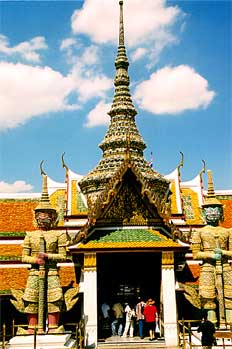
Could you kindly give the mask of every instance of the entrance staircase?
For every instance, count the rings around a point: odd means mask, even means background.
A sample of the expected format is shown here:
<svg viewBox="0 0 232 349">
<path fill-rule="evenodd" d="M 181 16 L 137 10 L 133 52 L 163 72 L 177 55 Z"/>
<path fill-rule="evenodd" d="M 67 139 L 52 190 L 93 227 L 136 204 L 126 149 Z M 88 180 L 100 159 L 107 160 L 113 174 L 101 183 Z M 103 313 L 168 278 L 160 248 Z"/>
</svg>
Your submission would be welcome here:
<svg viewBox="0 0 232 349">
<path fill-rule="evenodd" d="M 164 348 L 168 348 L 165 344 L 164 338 L 160 338 L 156 340 L 152 341 L 149 340 L 149 337 L 143 338 L 145 339 L 140 339 L 140 337 L 127 338 L 123 338 L 119 336 L 114 336 L 106 339 L 102 341 L 99 341 L 97 345 L 97 349 L 151 349 Z"/>
</svg>

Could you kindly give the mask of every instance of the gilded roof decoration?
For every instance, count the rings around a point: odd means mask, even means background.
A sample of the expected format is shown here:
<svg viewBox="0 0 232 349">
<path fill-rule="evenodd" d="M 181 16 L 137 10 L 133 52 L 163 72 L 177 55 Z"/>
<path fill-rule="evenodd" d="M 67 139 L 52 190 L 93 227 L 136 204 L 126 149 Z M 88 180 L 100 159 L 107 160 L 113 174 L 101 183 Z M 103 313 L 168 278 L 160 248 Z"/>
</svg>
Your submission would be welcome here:
<svg viewBox="0 0 232 349">
<path fill-rule="evenodd" d="M 169 202 L 168 201 L 169 190 L 158 181 L 156 187 L 152 188 L 150 184 L 142 175 L 140 169 L 138 169 L 134 163 L 135 160 L 125 159 L 124 162 L 106 186 L 104 191 L 100 194 L 95 203 L 89 202 L 89 218 L 90 224 L 95 224 L 96 221 L 105 224 L 109 223 L 128 225 L 146 225 L 163 224 L 165 220 L 168 225 Z"/>
</svg>

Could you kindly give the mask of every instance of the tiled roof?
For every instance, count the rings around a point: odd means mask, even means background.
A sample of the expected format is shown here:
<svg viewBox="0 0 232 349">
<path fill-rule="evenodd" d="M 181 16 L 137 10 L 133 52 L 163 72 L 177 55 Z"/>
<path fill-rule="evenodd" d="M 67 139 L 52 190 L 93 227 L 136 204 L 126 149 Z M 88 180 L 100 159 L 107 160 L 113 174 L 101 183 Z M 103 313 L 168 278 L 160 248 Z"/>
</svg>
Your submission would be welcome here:
<svg viewBox="0 0 232 349">
<path fill-rule="evenodd" d="M 176 189 L 177 191 L 176 185 L 174 180 L 171 181 L 170 189 L 172 193 L 171 198 L 171 214 L 175 214 L 180 212 L 178 212 L 177 203 L 177 196 Z"/>
<path fill-rule="evenodd" d="M 179 247 L 179 244 L 175 242 L 171 239 L 162 235 L 159 231 L 155 230 L 135 229 L 124 229 L 126 230 L 106 231 L 96 231 L 90 242 L 85 243 L 81 243 L 78 247 L 80 249 L 99 249 L 128 248 L 139 248 L 172 247 Z"/>
<path fill-rule="evenodd" d="M 224 220 L 221 225 L 226 228 L 232 228 L 232 200 L 221 200 L 220 198 L 220 200 L 224 207 Z"/>
<path fill-rule="evenodd" d="M 71 282 L 75 282 L 73 284 L 74 288 L 77 284 L 76 283 L 76 279 L 75 270 L 74 266 L 61 266 L 59 269 L 59 274 L 62 287 L 68 286 Z"/>
<path fill-rule="evenodd" d="M 25 268 L 1 268 L 0 271 L 0 293 L 10 293 L 10 289 L 24 289 L 26 285 L 26 281 L 28 276 L 28 270 Z"/>
<path fill-rule="evenodd" d="M 1 268 L 0 271 L 0 294 L 10 294 L 12 288 L 13 289 L 23 289 L 25 288 L 28 275 L 28 269 L 23 267 L 19 268 Z M 72 266 L 61 266 L 59 269 L 59 274 L 61 282 L 62 287 L 66 287 L 72 283 L 73 282 L 72 286 L 76 286 L 76 279 L 74 266 L 70 265 Z"/>
<path fill-rule="evenodd" d="M 200 274 L 200 264 L 190 264 L 188 265 L 190 272 L 191 270 L 191 273 L 193 277 L 196 281 L 193 283 L 198 283 L 198 279 Z"/>
<path fill-rule="evenodd" d="M 202 218 L 199 200 L 198 195 L 194 190 L 187 188 L 182 188 L 182 194 L 183 206 L 186 219 L 186 223 L 191 225 L 196 224 L 203 224 L 204 222 L 203 218 Z"/>
<path fill-rule="evenodd" d="M 33 212 L 39 201 L 35 199 L 30 200 L 30 199 L 19 200 L 15 199 L 0 199 L 0 213 L 1 211 L 0 220 L 0 231 L 7 232 L 14 232 L 31 231 L 36 229 L 33 223 L 34 219 L 34 212 Z"/>
<path fill-rule="evenodd" d="M 1 244 L 0 247 L 0 259 L 3 256 L 21 256 L 22 254 L 22 247 L 21 245 L 11 244 Z"/>
</svg>

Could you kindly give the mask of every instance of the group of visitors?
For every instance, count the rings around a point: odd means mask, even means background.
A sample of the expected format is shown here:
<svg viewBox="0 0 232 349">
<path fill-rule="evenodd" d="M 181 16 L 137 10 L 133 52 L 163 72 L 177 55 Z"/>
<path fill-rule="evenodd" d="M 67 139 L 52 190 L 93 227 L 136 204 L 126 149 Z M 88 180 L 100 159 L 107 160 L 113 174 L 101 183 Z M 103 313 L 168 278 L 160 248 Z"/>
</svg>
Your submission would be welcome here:
<svg viewBox="0 0 232 349">
<path fill-rule="evenodd" d="M 103 303 L 101 307 L 103 317 L 102 326 L 105 333 L 107 329 L 111 329 L 111 336 L 120 336 L 125 338 L 134 336 L 136 329 L 136 332 L 142 340 L 148 334 L 151 340 L 155 340 L 158 336 L 160 332 L 158 322 L 158 313 L 157 308 L 153 299 L 149 298 L 146 302 L 142 299 L 138 299 L 137 305 L 132 304 L 128 302 L 123 305 L 119 300 L 113 304 L 112 309 L 108 303 Z"/>
</svg>

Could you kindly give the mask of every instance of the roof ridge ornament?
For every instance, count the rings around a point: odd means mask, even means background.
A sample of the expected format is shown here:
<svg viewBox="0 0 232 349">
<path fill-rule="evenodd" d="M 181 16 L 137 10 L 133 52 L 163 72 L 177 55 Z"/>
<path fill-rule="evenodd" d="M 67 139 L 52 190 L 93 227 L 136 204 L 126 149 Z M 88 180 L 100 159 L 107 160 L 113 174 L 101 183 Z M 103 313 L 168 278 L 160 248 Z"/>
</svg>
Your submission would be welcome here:
<svg viewBox="0 0 232 349">
<path fill-rule="evenodd" d="M 64 167 L 66 170 L 67 173 L 69 169 L 67 165 L 65 164 L 64 159 L 65 152 L 63 152 L 61 157 L 63 169 Z"/>
<path fill-rule="evenodd" d="M 200 178 L 202 182 L 202 177 L 203 175 L 206 171 L 206 164 L 205 160 L 202 159 L 203 167 L 201 170 L 199 176 L 200 174 Z"/>
<path fill-rule="evenodd" d="M 184 154 L 181 150 L 180 152 L 181 156 L 181 159 L 179 164 L 177 168 L 178 168 L 178 171 L 180 171 L 180 168 L 183 167 L 184 163 Z"/>
<path fill-rule="evenodd" d="M 44 161 L 43 159 L 40 163 L 40 171 L 41 175 L 46 175 L 46 173 L 44 171 L 42 166 L 44 162 Z"/>
</svg>

